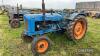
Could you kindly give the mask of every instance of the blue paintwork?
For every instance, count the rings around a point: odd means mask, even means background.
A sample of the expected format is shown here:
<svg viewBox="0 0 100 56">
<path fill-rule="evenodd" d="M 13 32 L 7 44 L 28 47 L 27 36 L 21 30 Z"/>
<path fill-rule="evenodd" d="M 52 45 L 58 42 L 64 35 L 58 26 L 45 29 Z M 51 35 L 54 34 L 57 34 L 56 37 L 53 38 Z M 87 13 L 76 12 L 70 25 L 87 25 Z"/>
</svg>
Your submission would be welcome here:
<svg viewBox="0 0 100 56">
<path fill-rule="evenodd" d="M 24 31 L 25 33 L 23 34 L 30 36 L 35 35 L 39 35 L 37 34 L 42 35 L 49 32 L 53 32 L 58 31 L 63 29 L 60 28 L 62 28 L 61 24 L 62 26 L 61 22 L 65 19 L 63 18 L 65 14 L 61 14 L 53 13 L 53 15 L 50 14 L 52 13 L 46 13 L 45 17 L 45 21 L 60 22 L 56 24 L 50 24 L 46 26 L 49 26 L 45 29 L 42 29 L 38 31 L 35 31 L 35 26 L 36 28 L 35 24 L 36 26 L 35 22 L 40 22 L 44 20 L 42 17 L 44 16 L 41 14 L 28 14 L 24 15 L 24 22 L 27 22 L 28 24 L 27 30 L 26 28 Z M 75 16 L 79 15 L 76 13 L 73 14 L 68 17 L 68 19 L 73 20 Z"/>
<path fill-rule="evenodd" d="M 39 21 L 38 22 L 45 20 L 43 19 L 42 17 L 44 16 L 41 14 L 27 14 L 25 15 L 24 16 L 24 21 L 26 22 L 27 20 L 28 24 L 28 29 L 26 30 L 25 28 L 25 34 L 29 36 L 40 34 L 41 35 L 45 33 L 57 31 L 58 30 L 53 29 L 53 27 L 49 27 L 48 29 L 37 31 L 35 31 L 35 22 Z M 47 21 L 62 21 L 63 19 L 64 18 L 60 15 L 55 13 L 52 15 L 49 13 L 48 12 L 45 16 L 45 19 Z M 56 27 L 55 25 L 54 27 Z"/>
<path fill-rule="evenodd" d="M 78 15 L 82 15 L 85 16 L 85 14 L 79 13 L 74 13 L 70 15 L 67 19 L 72 20 L 74 20 Z"/>
<path fill-rule="evenodd" d="M 66 18 L 72 20 L 80 13 L 74 13 L 70 15 L 69 18 Z"/>
<path fill-rule="evenodd" d="M 63 17 L 61 15 L 54 13 L 52 16 L 50 13 L 48 13 L 45 15 L 45 19 L 46 21 L 51 20 L 51 21 L 59 21 L 62 20 Z M 44 16 L 42 14 L 26 14 L 26 15 L 24 15 L 24 17 L 25 19 L 31 20 L 31 19 L 34 19 L 34 21 L 43 21 L 43 18 L 42 17 Z M 31 17 L 31 18 L 30 17 Z M 30 19 L 29 19 L 30 18 Z"/>
</svg>

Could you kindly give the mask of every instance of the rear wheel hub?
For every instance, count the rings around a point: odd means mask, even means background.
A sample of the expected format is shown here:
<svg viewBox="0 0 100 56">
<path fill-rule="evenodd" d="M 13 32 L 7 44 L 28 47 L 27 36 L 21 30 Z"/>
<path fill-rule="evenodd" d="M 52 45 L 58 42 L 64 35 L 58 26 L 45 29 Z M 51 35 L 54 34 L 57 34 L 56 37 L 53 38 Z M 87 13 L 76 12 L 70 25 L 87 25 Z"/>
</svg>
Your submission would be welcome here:
<svg viewBox="0 0 100 56">
<path fill-rule="evenodd" d="M 86 29 L 83 21 L 77 21 L 74 27 L 74 33 L 75 39 L 81 39 L 84 34 Z"/>
</svg>

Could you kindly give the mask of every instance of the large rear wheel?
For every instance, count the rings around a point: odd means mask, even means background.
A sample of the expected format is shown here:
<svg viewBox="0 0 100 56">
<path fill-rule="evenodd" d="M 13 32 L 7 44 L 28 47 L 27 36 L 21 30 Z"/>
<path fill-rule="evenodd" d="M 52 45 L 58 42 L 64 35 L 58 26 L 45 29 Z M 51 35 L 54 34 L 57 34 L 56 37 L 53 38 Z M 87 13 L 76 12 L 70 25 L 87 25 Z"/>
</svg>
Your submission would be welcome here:
<svg viewBox="0 0 100 56">
<path fill-rule="evenodd" d="M 66 29 L 67 33 L 66 33 L 68 37 L 68 39 L 76 41 L 76 40 L 80 40 L 84 37 L 87 30 L 87 19 L 86 21 L 85 16 L 80 15 L 78 16 L 74 19 L 74 20 L 69 22 Z"/>
</svg>

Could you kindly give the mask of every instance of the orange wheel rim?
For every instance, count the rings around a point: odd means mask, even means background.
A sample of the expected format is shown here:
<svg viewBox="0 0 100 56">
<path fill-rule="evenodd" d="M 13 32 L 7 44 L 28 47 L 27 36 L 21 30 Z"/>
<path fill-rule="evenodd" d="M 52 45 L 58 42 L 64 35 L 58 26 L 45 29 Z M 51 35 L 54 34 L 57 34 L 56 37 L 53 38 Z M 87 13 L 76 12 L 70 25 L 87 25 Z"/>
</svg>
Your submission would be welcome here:
<svg viewBox="0 0 100 56">
<path fill-rule="evenodd" d="M 77 22 L 76 23 L 74 29 L 74 33 L 75 39 L 81 39 L 84 34 L 86 29 L 85 30 L 85 25 L 83 21 L 79 21 Z"/>
<path fill-rule="evenodd" d="M 37 46 L 37 51 L 40 53 L 44 53 L 48 48 L 48 42 L 46 40 L 42 40 L 38 42 L 36 46 Z"/>
</svg>

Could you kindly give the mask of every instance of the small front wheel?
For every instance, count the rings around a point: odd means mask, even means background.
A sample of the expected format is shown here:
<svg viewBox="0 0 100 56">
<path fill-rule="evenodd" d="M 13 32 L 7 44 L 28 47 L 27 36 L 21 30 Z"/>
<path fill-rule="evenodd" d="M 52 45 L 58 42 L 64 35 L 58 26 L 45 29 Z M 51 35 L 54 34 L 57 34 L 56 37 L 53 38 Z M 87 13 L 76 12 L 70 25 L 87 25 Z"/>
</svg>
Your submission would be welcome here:
<svg viewBox="0 0 100 56">
<path fill-rule="evenodd" d="M 32 50 L 33 54 L 42 54 L 46 52 L 47 52 L 51 45 L 50 40 L 45 36 L 41 36 L 43 37 L 35 38 L 34 37 L 34 41 L 32 43 Z"/>
</svg>

